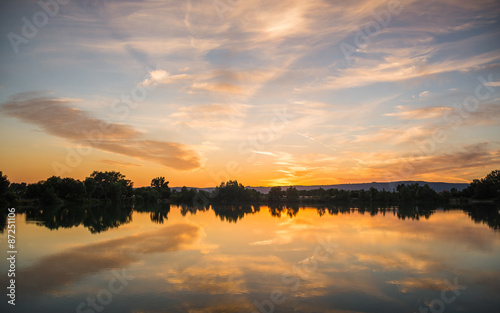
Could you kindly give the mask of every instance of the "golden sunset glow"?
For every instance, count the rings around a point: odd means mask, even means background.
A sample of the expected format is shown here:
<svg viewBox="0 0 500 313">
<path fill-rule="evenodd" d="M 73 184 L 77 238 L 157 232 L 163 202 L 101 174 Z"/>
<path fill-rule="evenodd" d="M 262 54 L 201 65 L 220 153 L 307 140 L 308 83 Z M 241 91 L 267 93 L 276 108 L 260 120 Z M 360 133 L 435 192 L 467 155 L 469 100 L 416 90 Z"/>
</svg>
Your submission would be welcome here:
<svg viewBox="0 0 500 313">
<path fill-rule="evenodd" d="M 13 182 L 33 183 L 54 175 L 84 179 L 93 171 L 120 171 L 138 187 L 148 185 L 153 177 L 165 176 L 172 186 L 213 187 L 224 181 L 235 179 L 247 186 L 306 185 L 414 180 L 453 182 L 469 182 L 490 172 L 500 163 L 500 47 L 499 6 L 497 1 L 382 1 L 152 1 L 69 1 L 50 14 L 47 23 L 26 37 L 23 16 L 29 21 L 42 7 L 31 1 L 3 3 L 1 17 L 4 36 L 0 44 L 1 75 L 0 86 L 0 169 Z"/>
</svg>

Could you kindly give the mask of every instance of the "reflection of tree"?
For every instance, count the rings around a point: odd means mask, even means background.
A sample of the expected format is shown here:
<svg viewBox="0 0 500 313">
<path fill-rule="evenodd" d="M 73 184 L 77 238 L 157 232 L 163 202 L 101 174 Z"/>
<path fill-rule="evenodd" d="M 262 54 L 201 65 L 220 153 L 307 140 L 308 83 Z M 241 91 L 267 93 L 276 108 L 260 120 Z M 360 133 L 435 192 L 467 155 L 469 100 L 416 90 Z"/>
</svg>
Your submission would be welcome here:
<svg viewBox="0 0 500 313">
<path fill-rule="evenodd" d="M 476 223 L 480 223 L 487 224 L 491 228 L 495 230 L 500 230 L 500 208 L 496 205 L 492 204 L 488 204 L 475 204 L 471 206 L 464 208 L 464 212 L 467 212 L 469 217 Z"/>
<path fill-rule="evenodd" d="M 163 224 L 165 219 L 166 221 L 168 218 L 168 214 L 170 211 L 170 207 L 167 208 L 169 209 L 155 211 L 151 212 L 150 215 L 151 221 L 152 221 L 158 224 Z"/>
<path fill-rule="evenodd" d="M 436 212 L 436 207 L 431 206 L 429 205 L 425 206 L 409 205 L 401 205 L 397 210 L 397 217 L 404 220 L 407 219 L 416 220 L 420 220 L 420 217 L 424 217 L 425 219 L 429 219 L 430 216 Z"/>
<path fill-rule="evenodd" d="M 33 221 L 38 225 L 44 226 L 50 229 L 69 228 L 78 226 L 82 224 L 89 229 L 90 233 L 99 233 L 131 222 L 132 210 L 131 206 L 109 205 L 97 206 L 92 207 L 78 206 L 46 206 L 42 208 L 36 208 L 23 210 L 26 215 L 26 221 Z"/>
<path fill-rule="evenodd" d="M 3 234 L 7 227 L 7 220 L 8 214 L 7 207 L 0 207 L 0 233 L 2 233 Z"/>
<path fill-rule="evenodd" d="M 245 205 L 213 205 L 212 208 L 217 216 L 223 221 L 233 222 L 236 223 L 240 219 L 242 219 L 245 215 L 249 214 L 253 214 L 261 210 L 259 206 Z"/>
<path fill-rule="evenodd" d="M 181 212 L 182 216 L 186 216 L 187 213 L 194 215 L 199 211 L 205 212 L 203 211 L 208 211 L 210 207 L 208 206 L 192 206 L 184 204 L 182 204 L 181 206 L 180 204 Z"/>
<path fill-rule="evenodd" d="M 299 211 L 299 206 L 297 205 L 291 204 L 293 205 L 285 205 L 287 206 L 279 205 L 271 205 L 269 206 L 269 210 L 272 216 L 279 217 L 283 214 L 285 214 L 291 218 L 296 216 Z"/>
<path fill-rule="evenodd" d="M 84 226 L 85 226 L 93 233 L 98 233 L 102 231 L 105 231 L 111 228 L 116 228 L 123 224 L 131 223 L 132 217 L 132 208 L 129 206 L 122 207 L 117 205 L 110 205 L 106 207 L 95 207 L 87 211 L 87 215 L 83 222 Z"/>
<path fill-rule="evenodd" d="M 385 216 L 387 212 L 391 212 L 399 218 L 404 220 L 406 219 L 419 220 L 422 216 L 428 219 L 437 209 L 433 206 L 420 207 L 413 205 L 402 205 L 398 207 L 400 208 L 392 207 L 380 206 L 368 203 L 369 204 L 360 204 L 357 209 L 345 204 L 322 206 L 316 208 L 320 217 L 327 213 L 331 215 L 336 215 L 340 213 L 345 214 L 349 214 L 357 211 L 360 214 L 369 213 L 372 217 L 380 214 Z"/>
<path fill-rule="evenodd" d="M 319 207 L 317 208 L 319 216 L 321 216 L 328 212 L 328 214 L 333 215 L 338 215 L 338 213 L 343 213 L 341 214 L 347 213 L 348 215 L 351 211 L 351 207 L 347 205 L 340 204 L 338 205 L 329 205 L 325 207 Z"/>
<path fill-rule="evenodd" d="M 152 221 L 159 224 L 163 224 L 165 220 L 168 220 L 168 215 L 170 212 L 170 204 L 160 203 L 142 203 L 135 206 L 134 210 L 138 212 L 149 212 L 151 221 Z"/>
<path fill-rule="evenodd" d="M 89 229 L 93 233 L 99 233 L 131 222 L 133 210 L 139 212 L 149 212 L 152 223 L 162 224 L 166 222 L 171 209 L 169 204 L 155 203 L 153 204 L 141 204 L 134 207 L 124 205 L 76 206 L 46 206 L 42 208 L 24 209 L 18 209 L 16 213 L 25 213 L 27 222 L 32 221 L 38 225 L 53 229 L 76 227 L 82 225 Z M 356 211 L 361 214 L 368 213 L 372 216 L 380 214 L 392 213 L 400 219 L 418 220 L 422 218 L 428 219 L 439 207 L 431 205 L 419 206 L 409 204 L 396 207 L 383 207 L 367 204 L 354 208 L 348 205 L 328 205 L 316 207 L 319 216 L 328 215 L 349 214 Z M 193 206 L 183 205 L 179 207 L 181 213 L 184 217 L 187 213 L 195 214 L 199 211 L 205 212 L 211 209 L 223 221 L 236 223 L 246 215 L 255 213 L 260 211 L 260 205 L 229 205 Z M 487 224 L 491 229 L 500 230 L 500 212 L 497 205 L 492 204 L 477 204 L 463 208 L 474 222 Z M 299 213 L 301 207 L 297 205 L 276 205 L 269 206 L 269 211 L 272 216 L 277 217 L 287 216 L 294 219 Z M 0 233 L 5 232 L 7 219 L 7 211 L 5 207 L 0 212 Z"/>
</svg>

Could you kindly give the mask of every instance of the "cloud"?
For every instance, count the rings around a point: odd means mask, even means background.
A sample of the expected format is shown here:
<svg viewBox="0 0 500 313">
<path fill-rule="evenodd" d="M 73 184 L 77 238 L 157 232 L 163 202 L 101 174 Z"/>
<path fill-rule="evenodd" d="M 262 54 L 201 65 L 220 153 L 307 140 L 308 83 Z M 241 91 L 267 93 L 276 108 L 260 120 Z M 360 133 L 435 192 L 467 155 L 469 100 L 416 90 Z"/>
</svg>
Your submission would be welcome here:
<svg viewBox="0 0 500 313">
<path fill-rule="evenodd" d="M 150 77 L 146 79 L 140 84 L 147 87 L 158 85 L 156 84 L 165 85 L 172 84 L 187 80 L 191 78 L 191 75 L 186 74 L 170 75 L 167 71 L 160 69 L 156 69 L 158 70 L 153 70 L 149 72 Z"/>
<path fill-rule="evenodd" d="M 210 104 L 204 104 L 178 108 L 176 112 L 171 114 L 169 117 L 173 119 L 174 124 L 184 123 L 193 128 L 224 128 L 231 127 L 233 128 L 241 126 L 248 110 L 252 106 L 239 103 L 230 103 L 226 104 L 222 103 L 212 103 Z"/>
<path fill-rule="evenodd" d="M 490 103 L 480 103 L 478 109 L 465 115 L 462 121 L 462 126 L 471 126 L 492 125 L 498 125 L 500 118 L 500 104 Z M 457 111 L 457 115 L 459 114 Z"/>
<path fill-rule="evenodd" d="M 272 156 L 276 156 L 277 155 L 271 152 L 263 151 L 258 151 L 254 150 L 256 151 L 251 151 L 254 153 L 266 155 Z"/>
<path fill-rule="evenodd" d="M 101 160 L 101 164 L 102 163 L 113 166 L 117 166 L 125 168 L 132 167 L 140 167 L 141 165 L 136 163 L 121 161 L 112 160 L 108 159 L 105 159 Z"/>
<path fill-rule="evenodd" d="M 496 81 L 494 82 L 486 82 L 485 85 L 487 86 L 496 87 L 500 87 L 500 81 Z"/>
<path fill-rule="evenodd" d="M 92 116 L 87 112 L 70 106 L 74 100 L 68 99 L 51 97 L 44 93 L 32 92 L 14 95 L 1 105 L 0 110 L 5 115 L 16 118 L 39 127 L 46 133 L 101 150 L 154 162 L 164 166 L 180 170 L 190 170 L 200 167 L 200 156 L 186 145 L 170 142 L 145 139 L 144 135 L 129 125 L 107 122 Z"/>
<path fill-rule="evenodd" d="M 384 115 L 388 116 L 392 116 L 397 117 L 401 119 L 411 119 L 409 120 L 421 119 L 442 118 L 445 113 L 453 110 L 453 108 L 445 107 L 434 107 L 419 109 L 410 110 L 403 106 L 397 106 L 398 112 L 394 113 L 388 113 Z M 423 95 L 421 93 L 420 97 Z"/>
<path fill-rule="evenodd" d="M 410 56 L 397 55 L 399 51 L 392 52 L 382 60 L 366 59 L 357 58 L 356 66 L 339 70 L 339 75 L 329 77 L 323 87 L 332 90 L 359 87 L 365 86 L 377 83 L 392 82 L 398 82 L 421 77 L 455 71 L 466 71 L 499 60 L 498 51 L 488 52 L 478 55 L 473 58 L 450 60 L 446 60 L 439 62 L 431 62 L 427 60 L 434 55 L 430 51 L 424 52 L 420 49 L 412 49 Z"/>
<path fill-rule="evenodd" d="M 361 133 L 353 135 L 353 139 L 345 141 L 348 143 L 365 144 L 372 143 L 380 143 L 403 144 L 412 143 L 429 138 L 430 138 L 435 131 L 435 128 L 429 127 L 425 125 L 396 125 L 392 126 L 373 127 L 361 132 Z"/>
<path fill-rule="evenodd" d="M 217 83 L 195 83 L 190 87 L 194 90 L 203 90 L 207 91 L 223 93 L 236 94 L 242 94 L 246 91 L 242 88 L 233 84 L 227 83 L 223 83 L 219 82 Z"/>
<path fill-rule="evenodd" d="M 372 156 L 371 161 L 364 166 L 364 170 L 370 172 L 379 177 L 385 178 L 384 181 L 391 181 L 406 180 L 410 178 L 417 178 L 422 180 L 437 181 L 441 181 L 445 178 L 456 181 L 463 180 L 463 177 L 470 177 L 470 179 L 484 176 L 484 173 L 490 170 L 500 163 L 500 150 L 496 150 L 489 142 L 483 142 L 457 147 L 448 151 L 429 153 L 422 152 L 417 145 L 413 151 L 400 154 L 396 153 L 382 153 L 377 156 Z"/>
</svg>

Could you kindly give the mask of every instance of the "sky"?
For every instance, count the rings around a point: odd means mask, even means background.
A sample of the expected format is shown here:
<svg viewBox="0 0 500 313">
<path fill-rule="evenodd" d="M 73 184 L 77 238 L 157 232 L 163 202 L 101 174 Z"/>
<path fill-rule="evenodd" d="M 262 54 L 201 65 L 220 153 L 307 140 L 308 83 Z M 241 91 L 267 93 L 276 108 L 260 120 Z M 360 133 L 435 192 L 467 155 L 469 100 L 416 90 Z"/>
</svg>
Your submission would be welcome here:
<svg viewBox="0 0 500 313">
<path fill-rule="evenodd" d="M 231 179 L 250 186 L 304 185 L 415 180 L 450 182 L 469 182 L 500 168 L 500 1 L 330 1 L 322 0 L 286 1 L 200 0 L 196 1 L 20 0 L 0 3 L 0 80 L 0 170 L 13 182 L 33 183 L 54 175 L 83 179 L 95 171 L 120 171 L 138 187 L 149 185 L 152 178 L 164 175 L 172 186 L 212 187 Z"/>
</svg>

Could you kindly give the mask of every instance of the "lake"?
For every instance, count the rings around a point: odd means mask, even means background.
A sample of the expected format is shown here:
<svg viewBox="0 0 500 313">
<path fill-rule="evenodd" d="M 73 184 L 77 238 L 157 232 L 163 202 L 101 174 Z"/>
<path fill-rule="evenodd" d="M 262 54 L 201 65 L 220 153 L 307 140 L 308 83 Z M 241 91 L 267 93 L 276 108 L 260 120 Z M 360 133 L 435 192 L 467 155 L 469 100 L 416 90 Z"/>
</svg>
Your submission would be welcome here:
<svg viewBox="0 0 500 313">
<path fill-rule="evenodd" d="M 289 312 L 497 312 L 500 306 L 500 213 L 497 207 L 472 207 L 465 209 L 449 209 L 422 207 L 397 208 L 301 207 L 276 207 L 260 206 L 197 208 L 171 205 L 136 208 L 99 207 L 95 208 L 48 208 L 20 211 L 16 215 L 16 307 L 7 304 L 8 298 L 5 294 L 0 306 L 2 312 Z M 5 292 L 9 262 L 5 257 L 0 261 L 2 268 L 0 280 Z M 1 239 L 3 254 L 7 255 L 7 231 L 3 220 Z"/>
</svg>

